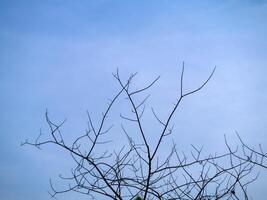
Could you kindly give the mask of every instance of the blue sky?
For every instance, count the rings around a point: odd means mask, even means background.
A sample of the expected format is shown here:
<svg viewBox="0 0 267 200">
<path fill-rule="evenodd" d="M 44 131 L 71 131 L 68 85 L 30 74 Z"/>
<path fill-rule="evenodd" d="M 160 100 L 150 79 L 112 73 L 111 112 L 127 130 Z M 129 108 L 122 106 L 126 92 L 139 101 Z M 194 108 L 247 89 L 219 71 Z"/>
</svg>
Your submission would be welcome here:
<svg viewBox="0 0 267 200">
<path fill-rule="evenodd" d="M 69 140 L 86 129 L 86 109 L 92 113 L 97 121 L 109 98 L 119 88 L 111 76 L 118 66 L 124 77 L 133 72 L 139 72 L 135 85 L 140 86 L 159 75 L 163 76 L 151 91 L 152 97 L 150 102 L 163 116 L 167 114 L 176 98 L 179 85 L 179 76 L 182 61 L 186 62 L 185 81 L 186 89 L 194 88 L 207 77 L 216 64 L 217 69 L 213 78 L 203 91 L 185 100 L 175 118 L 176 133 L 172 137 L 179 141 L 180 149 L 187 148 L 191 143 L 206 146 L 208 151 L 223 151 L 223 135 L 226 134 L 231 140 L 236 141 L 235 131 L 238 131 L 245 141 L 252 145 L 260 143 L 267 149 L 267 139 L 266 135 L 267 125 L 267 77 L 267 37 L 267 3 L 263 0 L 168 1 L 113 1 L 109 0 L 89 1 L 80 0 L 72 1 L 68 0 L 62 1 L 56 0 L 38 1 L 34 0 L 20 1 L 11 0 L 7 1 L 0 0 L 0 68 L 1 114 L 0 118 L 1 136 L 0 194 L 3 199 L 21 200 L 38 199 L 48 199 L 49 179 L 66 172 L 73 166 L 67 155 L 53 147 L 46 147 L 41 151 L 28 147 L 20 147 L 20 142 L 27 138 L 35 138 L 40 129 L 47 130 L 44 115 L 46 107 L 54 120 L 68 119 L 63 132 Z M 267 183 L 266 172 L 262 172 L 262 177 L 251 188 L 251 194 L 257 199 L 262 199 L 267 195 L 263 188 Z M 122 103 L 113 108 L 123 112 L 128 107 Z M 68 195 L 71 200 L 76 196 Z M 148 124 L 152 123 L 148 116 Z"/>
</svg>

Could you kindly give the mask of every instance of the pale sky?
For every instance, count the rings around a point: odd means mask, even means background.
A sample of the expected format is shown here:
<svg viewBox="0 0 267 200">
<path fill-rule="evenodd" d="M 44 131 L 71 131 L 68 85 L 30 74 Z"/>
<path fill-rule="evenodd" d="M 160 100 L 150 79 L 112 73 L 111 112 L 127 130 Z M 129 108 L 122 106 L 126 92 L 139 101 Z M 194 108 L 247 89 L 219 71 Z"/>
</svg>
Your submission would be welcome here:
<svg viewBox="0 0 267 200">
<path fill-rule="evenodd" d="M 40 151 L 31 147 L 20 147 L 20 142 L 26 139 L 35 139 L 41 128 L 48 137 L 44 114 L 47 107 L 52 119 L 59 121 L 68 118 L 63 130 L 65 137 L 69 140 L 86 129 L 86 110 L 90 111 L 97 121 L 109 98 L 117 91 L 118 85 L 111 75 L 118 67 L 124 77 L 137 71 L 136 88 L 148 82 L 158 75 L 162 78 L 151 90 L 151 104 L 165 117 L 178 95 L 180 66 L 185 60 L 185 89 L 192 89 L 201 83 L 209 74 L 216 64 L 217 69 L 211 81 L 201 92 L 186 99 L 177 113 L 173 122 L 176 128 L 172 137 L 177 141 L 180 149 L 187 149 L 191 144 L 204 145 L 208 151 L 223 152 L 224 147 L 223 138 L 224 133 L 235 144 L 236 140 L 235 131 L 250 145 L 262 144 L 267 152 L 267 58 L 267 2 L 263 0 L 206 0 L 200 1 L 150 0 L 122 1 L 100 0 L 96 1 L 74 0 L 49 0 L 45 1 L 37 0 L 0 0 L 0 67 L 1 115 L 0 120 L 1 134 L 0 199 L 13 200 L 50 199 L 48 194 L 50 177 L 56 182 L 58 174 L 67 173 L 74 166 L 68 154 L 52 146 L 46 146 Z M 262 171 L 259 180 L 250 187 L 250 194 L 256 199 L 264 199 L 267 195 L 267 171 Z M 126 110 L 128 106 L 122 103 L 115 106 L 114 116 Z M 78 199 L 77 195 L 68 194 L 59 196 L 58 199 Z M 146 117 L 148 126 L 153 118 Z M 148 129 L 155 131 L 152 127 L 147 126 Z M 153 135 L 147 135 L 152 141 Z M 115 116 L 114 121 L 120 119 Z"/>
</svg>

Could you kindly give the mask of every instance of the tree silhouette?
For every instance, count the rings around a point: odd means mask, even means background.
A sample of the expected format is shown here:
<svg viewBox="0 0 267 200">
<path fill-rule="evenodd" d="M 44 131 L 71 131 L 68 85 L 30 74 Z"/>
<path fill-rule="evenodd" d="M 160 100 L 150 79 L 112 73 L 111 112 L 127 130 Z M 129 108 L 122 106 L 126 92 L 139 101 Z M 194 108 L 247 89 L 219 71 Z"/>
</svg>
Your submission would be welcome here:
<svg viewBox="0 0 267 200">
<path fill-rule="evenodd" d="M 155 78 L 150 84 L 139 89 L 133 90 L 132 87 L 136 73 L 131 75 L 126 81 L 123 81 L 118 71 L 113 74 L 119 85 L 120 89 L 110 101 L 97 127 L 88 112 L 88 129 L 85 134 L 78 136 L 71 144 L 67 144 L 61 132 L 61 128 L 65 121 L 58 123 L 52 122 L 46 111 L 46 120 L 50 130 L 51 139 L 42 141 L 39 135 L 33 143 L 26 140 L 23 144 L 32 145 L 38 148 L 47 144 L 51 144 L 55 145 L 69 153 L 75 163 L 75 167 L 71 172 L 71 177 L 66 177 L 60 176 L 60 178 L 68 182 L 69 186 L 64 190 L 57 190 L 51 182 L 52 197 L 60 193 L 71 192 L 75 192 L 87 195 L 92 199 L 96 198 L 141 200 L 152 199 L 202 200 L 223 199 L 249 199 L 248 190 L 248 185 L 255 181 L 257 177 L 252 175 L 253 170 L 257 168 L 267 169 L 266 161 L 267 155 L 263 150 L 261 146 L 257 149 L 249 147 L 237 134 L 240 143 L 239 147 L 230 147 L 225 136 L 226 153 L 203 155 L 202 148 L 198 148 L 192 145 L 192 151 L 187 155 L 178 151 L 174 140 L 171 149 L 167 156 L 160 155 L 161 147 L 164 140 L 167 140 L 174 130 L 170 123 L 182 100 L 191 95 L 201 90 L 210 80 L 215 72 L 215 67 L 207 79 L 197 88 L 188 92 L 184 91 L 183 81 L 184 77 L 184 64 L 180 76 L 180 87 L 179 96 L 171 111 L 165 120 L 156 114 L 155 108 L 151 108 L 151 114 L 161 127 L 159 134 L 155 135 L 156 141 L 154 145 L 151 144 L 144 128 L 144 122 L 142 119 L 145 109 L 146 102 L 149 96 L 139 97 L 150 88 L 158 81 L 160 77 Z M 127 138 L 128 144 L 126 144 L 118 151 L 112 151 L 108 149 L 101 153 L 96 148 L 107 143 L 106 138 L 107 134 L 111 134 L 112 126 L 107 129 L 107 118 L 112 108 L 121 96 L 124 96 L 129 103 L 131 115 L 127 116 L 123 114 L 119 115 L 122 119 L 132 123 L 137 126 L 137 131 L 141 139 L 137 141 L 129 132 L 125 126 L 121 125 L 122 134 Z"/>
</svg>

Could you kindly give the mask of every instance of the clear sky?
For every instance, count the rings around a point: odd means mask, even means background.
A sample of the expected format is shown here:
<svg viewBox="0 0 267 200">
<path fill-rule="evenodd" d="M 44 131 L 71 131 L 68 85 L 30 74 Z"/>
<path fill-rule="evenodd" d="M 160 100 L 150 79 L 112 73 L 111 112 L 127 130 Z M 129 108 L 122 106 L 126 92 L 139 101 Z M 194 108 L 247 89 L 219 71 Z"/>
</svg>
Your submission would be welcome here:
<svg viewBox="0 0 267 200">
<path fill-rule="evenodd" d="M 223 135 L 226 134 L 232 141 L 236 141 L 235 131 L 238 131 L 245 141 L 253 146 L 261 142 L 267 151 L 267 36 L 267 4 L 265 0 L 204 0 L 200 1 L 150 0 L 119 1 L 103 0 L 92 1 L 80 0 L 23 0 L 0 0 L 0 107 L 1 111 L 0 120 L 1 153 L 0 166 L 0 198 L 7 200 L 48 200 L 49 177 L 56 181 L 56 176 L 61 173 L 68 173 L 72 166 L 67 154 L 49 145 L 40 151 L 30 147 L 20 147 L 20 142 L 27 138 L 34 139 L 38 134 L 40 129 L 47 130 L 44 114 L 47 107 L 52 119 L 59 120 L 68 119 L 64 127 L 64 133 L 69 139 L 84 131 L 87 119 L 86 109 L 92 113 L 97 121 L 107 102 L 107 98 L 112 96 L 118 87 L 111 74 L 118 68 L 125 77 L 132 72 L 139 72 L 135 83 L 139 86 L 159 75 L 163 76 L 151 91 L 152 98 L 151 102 L 163 116 L 170 109 L 177 96 L 182 61 L 186 62 L 185 81 L 186 89 L 193 88 L 208 76 L 215 64 L 218 68 L 213 78 L 205 89 L 198 94 L 190 97 L 184 102 L 175 119 L 176 132 L 173 136 L 181 149 L 186 148 L 191 144 L 206 145 L 207 150 L 221 152 L 223 148 Z M 251 194 L 257 199 L 266 199 L 267 172 L 265 170 L 257 183 L 251 186 Z M 70 194 L 66 197 L 60 195 L 59 199 L 78 199 Z M 125 107 L 118 105 L 115 108 L 123 112 Z"/>
</svg>

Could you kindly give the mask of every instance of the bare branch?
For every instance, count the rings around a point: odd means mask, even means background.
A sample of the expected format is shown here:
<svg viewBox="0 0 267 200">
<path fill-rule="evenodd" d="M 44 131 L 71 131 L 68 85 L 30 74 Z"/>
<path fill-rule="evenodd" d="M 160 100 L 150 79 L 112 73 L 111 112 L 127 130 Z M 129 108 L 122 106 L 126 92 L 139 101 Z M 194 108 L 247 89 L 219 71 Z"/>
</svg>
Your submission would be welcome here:
<svg viewBox="0 0 267 200">
<path fill-rule="evenodd" d="M 199 148 L 191 143 L 191 152 L 186 153 L 177 149 L 174 139 L 168 147 L 169 151 L 161 155 L 158 150 L 164 146 L 163 141 L 167 140 L 174 130 L 171 122 L 183 98 L 199 91 L 209 82 L 215 71 L 216 66 L 207 79 L 198 87 L 184 94 L 184 73 L 185 67 L 183 63 L 180 79 L 180 90 L 177 101 L 165 120 L 160 117 L 152 107 L 150 114 L 160 124 L 160 128 L 155 145 L 153 147 L 151 139 L 145 131 L 146 118 L 142 117 L 145 111 L 147 100 L 150 96 L 143 94 L 159 80 L 159 76 L 146 86 L 140 89 L 132 91 L 135 77 L 137 73 L 132 74 L 125 82 L 121 79 L 118 69 L 113 75 L 119 84 L 120 89 L 109 102 L 98 123 L 94 119 L 87 111 L 88 120 L 87 127 L 84 134 L 77 136 L 72 143 L 68 144 L 64 139 L 61 129 L 66 120 L 57 124 L 51 120 L 46 110 L 45 116 L 49 131 L 49 139 L 44 141 L 42 131 L 32 143 L 27 140 L 20 145 L 30 145 L 40 149 L 43 145 L 52 144 L 66 151 L 71 157 L 74 162 L 74 166 L 69 175 L 59 175 L 59 178 L 68 184 L 62 189 L 57 189 L 50 179 L 51 197 L 68 192 L 76 192 L 84 195 L 88 195 L 89 199 L 100 199 L 104 197 L 115 200 L 129 199 L 134 200 L 140 199 L 145 200 L 194 200 L 249 199 L 248 186 L 257 181 L 258 175 L 252 176 L 256 169 L 267 169 L 267 154 L 261 146 L 254 148 L 245 143 L 237 132 L 237 139 L 240 145 L 232 147 L 224 136 L 226 152 L 204 155 L 203 145 Z M 127 143 L 120 146 L 115 141 L 105 136 L 114 132 L 119 133 L 113 129 L 114 124 L 108 124 L 107 117 L 111 115 L 111 111 L 114 105 L 124 93 L 130 106 L 128 113 L 119 115 L 124 120 L 131 121 L 136 128 L 131 129 L 125 125 L 121 124 L 122 137 L 126 138 Z M 109 147 L 113 145 L 115 150 L 106 148 L 109 142 Z M 140 135 L 136 140 L 135 133 Z"/>
</svg>

